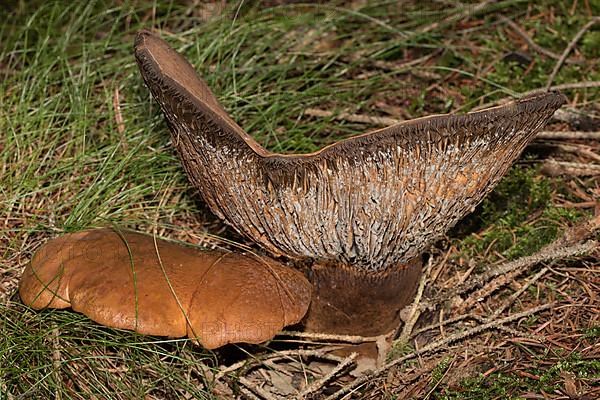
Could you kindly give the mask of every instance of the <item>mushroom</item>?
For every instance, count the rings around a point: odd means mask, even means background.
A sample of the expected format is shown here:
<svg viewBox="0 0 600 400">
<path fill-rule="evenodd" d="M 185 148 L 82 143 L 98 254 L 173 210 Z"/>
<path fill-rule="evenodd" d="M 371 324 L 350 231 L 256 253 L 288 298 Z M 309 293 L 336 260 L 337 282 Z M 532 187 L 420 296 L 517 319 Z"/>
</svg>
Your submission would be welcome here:
<svg viewBox="0 0 600 400">
<path fill-rule="evenodd" d="M 272 153 L 263 148 L 229 117 L 214 95 L 188 62 L 164 41 L 148 31 L 141 31 L 135 40 L 135 54 L 143 79 L 164 113 L 185 170 L 190 180 L 199 190 L 212 211 L 239 232 L 273 254 L 313 263 L 308 275 L 313 284 L 314 294 L 306 324 L 307 329 L 339 333 L 370 335 L 388 331 L 397 325 L 401 308 L 411 300 L 421 269 L 420 257 L 423 251 L 474 208 L 494 186 L 537 132 L 565 101 L 564 96 L 554 92 L 536 94 L 506 105 L 464 115 L 436 115 L 404 122 L 382 129 L 343 140 L 310 154 L 292 155 Z"/>
<path fill-rule="evenodd" d="M 69 307 L 84 314 L 94 321 L 111 327 L 134 330 L 140 333 L 176 337 L 188 336 L 210 349 L 237 342 L 258 343 L 268 340 L 285 326 L 297 323 L 306 313 L 311 297 L 310 285 L 301 273 L 268 258 L 214 250 L 204 251 L 161 240 L 139 233 L 109 229 L 94 229 L 66 235 L 47 242 L 37 251 L 26 269 L 20 282 L 19 293 L 22 301 L 35 309 Z"/>
<path fill-rule="evenodd" d="M 142 77 L 163 111 L 186 173 L 213 212 L 236 230 L 275 257 L 286 257 L 291 265 L 303 270 L 310 283 L 312 294 L 309 308 L 302 322 L 306 330 L 342 334 L 376 335 L 388 332 L 399 325 L 400 310 L 411 302 L 421 273 L 423 252 L 477 205 L 499 180 L 537 132 L 566 100 L 557 92 L 535 94 L 502 106 L 463 115 L 436 115 L 412 120 L 340 141 L 311 154 L 278 154 L 267 151 L 233 121 L 191 65 L 164 41 L 148 31 L 140 31 L 135 40 L 135 54 Z M 277 285 L 285 287 L 288 300 L 297 299 L 299 306 L 283 324 L 296 322 L 309 291 L 294 269 L 269 259 L 265 263 L 277 271 Z M 249 287 L 239 284 L 248 296 L 262 296 L 265 303 L 272 304 L 268 296 L 281 299 L 279 292 L 263 290 L 261 285 L 255 285 L 250 268 L 242 268 L 233 282 L 245 281 Z M 47 263 L 37 268 L 45 289 L 52 284 L 55 272 L 46 273 Z M 120 307 L 100 299 L 98 303 L 108 316 L 120 312 Z M 127 263 L 121 262 L 120 272 L 111 272 L 113 277 L 128 274 Z M 206 284 L 206 277 L 187 278 L 188 283 Z M 182 334 L 182 328 L 159 332 L 173 336 Z M 27 290 L 21 289 L 21 295 L 26 303 L 33 304 Z M 139 317 L 153 313 L 151 308 L 142 310 L 139 302 Z M 228 259 L 222 268 L 236 268 L 236 262 Z M 253 322 L 266 317 L 252 313 Z M 131 322 L 125 327 L 142 331 Z M 163 279 L 156 271 L 151 279 Z M 38 308 L 54 304 L 35 303 Z M 251 263 L 246 257 L 239 256 L 244 263 Z M 199 312 L 213 312 L 199 306 Z M 212 262 L 198 261 L 201 266 Z M 58 307 L 67 304 L 57 300 Z M 35 256 L 30 268 L 36 266 Z"/>
</svg>

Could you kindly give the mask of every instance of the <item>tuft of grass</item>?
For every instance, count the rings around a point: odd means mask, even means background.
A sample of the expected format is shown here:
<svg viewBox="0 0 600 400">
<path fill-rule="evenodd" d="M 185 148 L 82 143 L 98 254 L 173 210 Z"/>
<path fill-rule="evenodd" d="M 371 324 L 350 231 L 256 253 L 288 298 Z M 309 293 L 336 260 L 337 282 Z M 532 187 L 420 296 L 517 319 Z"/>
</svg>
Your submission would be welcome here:
<svg viewBox="0 0 600 400">
<path fill-rule="evenodd" d="M 211 393 L 211 384 L 205 375 L 206 371 L 200 365 L 214 364 L 214 357 L 210 352 L 200 351 L 187 340 L 170 340 L 149 337 L 103 327 L 78 314 L 52 310 L 39 314 L 18 303 L 12 303 L 3 309 L 0 330 L 4 335 L 0 349 L 0 394 L 20 394 L 26 398 L 52 397 L 59 398 L 87 398 L 91 397 L 112 398 L 175 398 L 189 396 L 200 399 L 215 398 Z"/>
</svg>

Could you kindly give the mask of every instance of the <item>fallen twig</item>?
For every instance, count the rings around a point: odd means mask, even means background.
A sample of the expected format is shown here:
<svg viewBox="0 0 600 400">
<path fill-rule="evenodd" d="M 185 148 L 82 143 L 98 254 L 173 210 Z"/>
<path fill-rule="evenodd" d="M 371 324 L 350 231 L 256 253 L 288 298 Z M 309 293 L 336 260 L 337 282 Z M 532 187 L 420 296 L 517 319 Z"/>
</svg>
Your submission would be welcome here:
<svg viewBox="0 0 600 400">
<path fill-rule="evenodd" d="M 516 292 L 512 294 L 506 302 L 496 310 L 495 310 L 490 319 L 493 320 L 497 318 L 501 314 L 515 302 L 521 294 L 525 292 L 529 287 L 543 276 L 549 270 L 548 267 L 544 267 L 535 275 L 532 278 L 528 279 L 526 283 L 521 286 Z"/>
<path fill-rule="evenodd" d="M 315 357 L 337 362 L 342 362 L 344 359 L 327 353 L 339 347 L 328 347 L 312 350 L 304 350 L 300 349 L 296 350 L 279 351 L 268 355 L 250 360 L 246 359 L 240 361 L 220 370 L 215 377 L 215 381 L 218 381 L 226 375 L 246 366 L 250 367 L 251 366 L 256 365 L 269 360 L 275 360 L 284 359 L 290 357 Z"/>
<path fill-rule="evenodd" d="M 122 115 L 121 108 L 120 95 L 119 88 L 115 87 L 114 91 L 113 100 L 113 108 L 115 115 L 115 121 L 117 126 L 117 130 L 119 134 L 123 135 L 125 128 L 124 121 Z"/>
<path fill-rule="evenodd" d="M 426 284 L 429 280 L 429 276 L 432 268 L 433 263 L 433 259 L 434 258 L 430 257 L 426 268 L 423 272 L 420 280 L 416 295 L 411 305 L 410 314 L 406 320 L 403 327 L 402 331 L 399 337 L 396 341 L 402 343 L 407 343 L 411 335 L 413 329 L 421 314 L 420 303 Z"/>
<path fill-rule="evenodd" d="M 551 86 L 548 90 L 559 90 L 557 91 L 563 90 L 578 89 L 591 88 L 595 88 L 600 87 L 600 81 L 583 81 L 581 82 L 567 83 Z M 523 96 L 539 92 L 539 89 L 534 89 L 521 94 Z"/>
<path fill-rule="evenodd" d="M 483 285 L 499 275 L 503 275 L 513 271 L 524 269 L 545 261 L 562 259 L 574 256 L 588 253 L 598 248 L 598 242 L 594 240 L 583 242 L 600 228 L 600 214 L 584 222 L 566 230 L 563 236 L 546 246 L 536 253 L 532 255 L 523 257 L 516 260 L 505 263 L 482 274 L 459 286 L 442 297 L 443 301 L 450 299 L 457 295 L 468 292 Z"/>
<path fill-rule="evenodd" d="M 600 18 L 594 17 L 578 31 L 566 48 L 557 62 L 547 81 L 546 90 L 549 90 L 556 75 L 564 63 L 567 57 L 577 43 L 589 28 L 590 28 L 596 23 L 600 22 Z"/>
<path fill-rule="evenodd" d="M 515 22 L 504 16 L 500 16 L 500 20 L 508 25 L 526 42 L 529 47 L 535 51 L 548 57 L 557 60 L 561 59 L 559 55 L 539 45 L 530 38 L 528 34 L 517 24 Z M 566 60 L 565 62 L 573 64 L 577 64 L 579 62 L 576 60 Z"/>
<path fill-rule="evenodd" d="M 264 400 L 278 400 L 274 397 L 268 392 L 244 377 L 239 377 L 238 381 L 255 395 Z"/>
<path fill-rule="evenodd" d="M 391 368 L 403 362 L 421 355 L 435 351 L 452 343 L 477 334 L 490 329 L 494 329 L 500 326 L 537 313 L 552 307 L 552 303 L 536 307 L 508 316 L 504 318 L 474 327 L 429 344 L 404 356 L 387 363 L 370 374 L 366 374 L 345 386 L 330 396 L 325 400 L 335 400 L 354 390 L 361 385 L 377 377 Z"/>
<path fill-rule="evenodd" d="M 559 132 L 543 131 L 545 132 L 540 132 L 536 135 L 536 139 L 557 140 L 600 140 L 600 131 L 584 132 L 586 131 L 557 131 Z"/>
<path fill-rule="evenodd" d="M 523 257 L 518 259 L 501 265 L 491 270 L 476 277 L 470 281 L 460 286 L 443 296 L 443 300 L 451 299 L 455 296 L 472 290 L 483 285 L 495 277 L 506 274 L 513 271 L 522 270 L 540 263 L 546 261 L 561 259 L 588 253 L 598 248 L 598 241 L 590 240 L 584 243 L 578 243 L 570 246 L 566 246 L 557 248 L 554 243 L 545 247 L 538 252 L 530 256 Z"/>
<path fill-rule="evenodd" d="M 478 317 L 474 315 L 470 314 L 461 315 L 451 318 L 447 319 L 437 323 L 426 326 L 415 331 L 411 334 L 411 338 L 416 336 L 420 334 L 431 330 L 438 329 L 444 326 L 469 319 L 478 319 Z"/>
<path fill-rule="evenodd" d="M 488 0 L 472 5 L 464 5 L 464 10 L 456 14 L 450 16 L 440 21 L 439 20 L 424 27 L 417 32 L 420 34 L 430 32 L 435 30 L 441 27 L 446 26 L 453 23 L 457 21 L 463 20 L 473 15 L 477 14 L 481 12 L 486 8 L 495 2 L 495 0 Z"/>
<path fill-rule="evenodd" d="M 365 343 L 370 342 L 376 342 L 380 336 L 365 337 L 356 335 L 342 335 L 330 334 L 311 332 L 287 331 L 283 331 L 278 334 L 284 336 L 307 338 L 317 340 L 330 341 L 334 341 L 355 344 Z"/>
<path fill-rule="evenodd" d="M 330 111 L 312 108 L 310 108 L 305 110 L 305 115 L 317 117 L 328 118 L 332 117 L 336 120 L 343 120 L 351 122 L 366 123 L 385 127 L 397 124 L 404 120 L 387 117 L 379 117 L 366 115 L 343 113 L 337 114 L 337 115 Z M 536 134 L 536 139 L 559 140 L 600 140 L 600 131 L 543 131 Z"/>
<path fill-rule="evenodd" d="M 559 161 L 551 159 L 547 159 L 543 164 L 541 171 L 544 174 L 548 176 L 558 176 L 562 175 L 577 176 L 591 176 L 600 175 L 600 165 L 583 163 L 579 163 Z"/>
<path fill-rule="evenodd" d="M 541 146 L 550 147 L 551 149 L 555 149 L 565 153 L 574 154 L 579 156 L 583 156 L 587 158 L 595 161 L 600 163 L 600 155 L 592 151 L 589 146 L 582 145 L 578 144 L 566 144 L 544 143 L 540 143 Z"/>
<path fill-rule="evenodd" d="M 476 304 L 484 300 L 495 292 L 500 288 L 504 286 L 510 282 L 523 272 L 523 269 L 517 269 L 501 275 L 483 285 L 483 287 L 473 293 L 459 305 L 456 311 L 459 314 L 463 314 L 466 312 Z"/>
<path fill-rule="evenodd" d="M 427 61 L 433 57 L 443 52 L 439 50 L 436 50 L 426 55 L 409 61 L 401 63 L 387 61 L 381 60 L 377 60 L 373 61 L 373 65 L 380 69 L 387 71 L 393 72 L 402 71 L 423 63 Z"/>
<path fill-rule="evenodd" d="M 600 117 L 592 113 L 590 109 L 584 110 L 571 107 L 563 107 L 555 111 L 551 119 L 553 121 L 565 122 L 575 129 L 582 131 L 582 133 L 586 133 L 599 130 L 600 126 Z M 598 136 L 593 137 L 597 138 Z"/>
<path fill-rule="evenodd" d="M 352 122 L 374 124 L 383 126 L 387 126 L 396 124 L 401 121 L 393 118 L 385 117 L 380 117 L 356 114 L 352 114 L 344 112 L 337 114 L 331 111 L 324 110 L 313 108 L 309 108 L 304 111 L 304 115 L 319 117 L 323 117 L 327 118 L 332 117 L 336 120 L 342 120 Z"/>
<path fill-rule="evenodd" d="M 240 390 L 241 393 L 247 398 L 251 400 L 260 400 L 260 398 L 253 393 L 252 392 L 252 391 L 244 387 L 241 387 Z"/>
<path fill-rule="evenodd" d="M 334 378 L 341 372 L 345 370 L 348 366 L 352 364 L 357 357 L 359 353 L 353 352 L 327 374 L 321 378 L 317 380 L 312 383 L 301 392 L 298 397 L 300 399 L 306 398 L 307 396 L 318 392 L 322 390 L 324 386 Z"/>
<path fill-rule="evenodd" d="M 600 81 L 585 81 L 581 82 L 567 83 L 564 84 L 554 85 L 547 89 L 550 91 L 558 91 L 565 90 L 578 89 L 595 88 L 600 87 Z M 491 107 L 496 105 L 501 104 L 514 99 L 514 96 L 510 96 L 482 104 L 474 107 L 472 111 L 476 111 Z M 524 97 L 533 94 L 538 93 L 545 90 L 544 88 L 537 88 L 519 94 L 520 97 Z"/>
<path fill-rule="evenodd" d="M 589 201 L 577 203 L 567 201 L 563 200 L 561 203 L 557 204 L 558 207 L 565 208 L 594 208 L 596 207 L 598 203 L 594 201 Z"/>
<path fill-rule="evenodd" d="M 62 389 L 61 385 L 63 381 L 60 375 L 62 359 L 61 352 L 61 346 L 59 341 L 60 335 L 58 327 L 55 326 L 52 330 L 51 333 L 52 349 L 53 347 L 52 356 L 53 374 L 57 386 L 56 386 L 54 394 L 56 400 L 62 400 L 63 387 Z"/>
</svg>

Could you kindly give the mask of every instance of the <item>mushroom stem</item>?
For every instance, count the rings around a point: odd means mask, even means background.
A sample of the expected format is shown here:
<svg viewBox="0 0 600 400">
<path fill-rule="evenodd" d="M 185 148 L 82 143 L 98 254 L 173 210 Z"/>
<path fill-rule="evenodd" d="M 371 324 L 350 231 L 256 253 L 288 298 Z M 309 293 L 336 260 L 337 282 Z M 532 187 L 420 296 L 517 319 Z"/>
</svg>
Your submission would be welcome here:
<svg viewBox="0 0 600 400">
<path fill-rule="evenodd" d="M 421 272 L 422 263 L 420 258 L 415 258 L 407 263 L 393 266 L 381 272 L 367 272 L 351 266 L 335 264 L 319 264 L 313 265 L 308 277 L 313 285 L 313 296 L 310 307 L 304 322 L 305 330 L 318 332 L 367 336 L 374 336 L 389 332 L 397 327 L 400 322 L 400 311 L 412 301 Z"/>
</svg>

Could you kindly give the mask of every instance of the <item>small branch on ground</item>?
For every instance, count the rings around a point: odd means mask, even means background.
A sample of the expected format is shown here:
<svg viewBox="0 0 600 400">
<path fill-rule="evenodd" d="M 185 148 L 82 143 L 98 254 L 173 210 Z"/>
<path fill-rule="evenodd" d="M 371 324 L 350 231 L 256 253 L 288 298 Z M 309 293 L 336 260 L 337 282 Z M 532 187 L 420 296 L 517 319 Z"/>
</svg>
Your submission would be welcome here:
<svg viewBox="0 0 600 400">
<path fill-rule="evenodd" d="M 544 175 L 551 176 L 558 176 L 562 175 L 575 176 L 593 176 L 600 175 L 600 165 L 594 164 L 580 163 L 559 161 L 551 159 L 544 161 L 541 171 Z"/>
<path fill-rule="evenodd" d="M 589 146 L 577 144 L 566 144 L 544 143 L 539 143 L 541 145 L 567 153 L 585 157 L 591 160 L 595 161 L 600 162 L 600 155 L 592 151 Z"/>
<path fill-rule="evenodd" d="M 556 75 L 561 68 L 570 53 L 577 43 L 589 28 L 600 21 L 600 17 L 593 17 L 588 23 L 583 26 L 580 30 L 573 38 L 566 48 L 557 62 L 547 81 L 545 89 L 548 91 L 549 90 Z"/>
<path fill-rule="evenodd" d="M 246 398 L 252 400 L 261 400 L 260 398 L 253 393 L 248 389 L 244 387 L 242 387 L 241 386 L 240 391 L 245 397 Z"/>
<path fill-rule="evenodd" d="M 300 399 L 304 399 L 309 395 L 313 395 L 320 392 L 324 389 L 324 386 L 351 365 L 357 357 L 359 353 L 353 352 L 327 374 L 321 378 L 317 380 L 312 383 L 301 392 L 298 397 Z"/>
<path fill-rule="evenodd" d="M 427 353 L 433 352 L 450 344 L 478 334 L 487 330 L 498 328 L 500 326 L 551 308 L 554 305 L 551 303 L 532 308 L 506 317 L 501 319 L 480 325 L 455 334 L 444 339 L 433 342 L 404 356 L 387 363 L 370 374 L 367 374 L 355 380 L 350 384 L 345 386 L 330 396 L 325 400 L 336 400 L 382 374 L 391 368 L 408 360 Z"/>
<path fill-rule="evenodd" d="M 336 115 L 333 112 L 314 108 L 310 108 L 305 110 L 304 114 L 309 116 L 325 118 L 331 118 L 344 121 L 370 124 L 385 127 L 397 124 L 404 120 L 387 117 L 380 117 L 357 114 L 341 113 Z M 543 131 L 536 134 L 536 139 L 561 140 L 600 140 L 600 131 Z M 556 115 L 562 110 L 557 110 Z M 555 118 L 561 121 L 566 122 L 559 118 Z M 569 121 L 574 122 L 571 118 Z"/>
<path fill-rule="evenodd" d="M 439 300 L 447 300 L 482 286 L 495 277 L 509 273 L 513 271 L 524 270 L 545 261 L 557 260 L 580 255 L 586 254 L 598 248 L 599 242 L 592 240 L 586 242 L 557 248 L 554 243 L 545 247 L 538 252 L 530 256 L 523 257 L 513 261 L 505 263 L 487 272 L 476 277 L 446 294 Z"/>
<path fill-rule="evenodd" d="M 268 392 L 252 382 L 243 376 L 238 378 L 238 382 L 244 386 L 249 390 L 257 397 L 264 400 L 278 400 Z"/>
<path fill-rule="evenodd" d="M 310 332 L 286 331 L 282 331 L 277 335 L 302 338 L 306 338 L 316 340 L 338 342 L 349 343 L 354 344 L 358 344 L 370 342 L 377 342 L 379 336 L 366 337 L 355 335 L 341 335 L 320 333 Z"/>
<path fill-rule="evenodd" d="M 559 131 L 557 132 L 545 131 L 537 133 L 536 139 L 549 140 L 600 140 L 600 131 L 587 132 L 583 131 Z"/>
<path fill-rule="evenodd" d="M 600 87 L 600 81 L 583 81 L 581 82 L 567 83 L 551 86 L 548 90 L 558 90 L 558 91 L 562 90 L 581 89 L 592 88 L 596 88 Z M 520 95 L 524 96 L 536 93 L 542 89 L 535 89 L 523 93 Z"/>
<path fill-rule="evenodd" d="M 410 337 L 414 327 L 421 314 L 420 302 L 426 285 L 429 281 L 433 263 L 433 258 L 430 256 L 427 266 L 423 272 L 421 277 L 415 298 L 410 307 L 410 315 L 406 319 L 400 335 L 396 341 L 402 343 L 407 343 Z"/>
<path fill-rule="evenodd" d="M 465 5 L 463 11 L 456 14 L 450 16 L 440 21 L 435 22 L 425 26 L 418 31 L 419 34 L 425 33 L 429 32 L 434 31 L 442 27 L 447 26 L 454 23 L 458 21 L 464 20 L 479 13 L 483 11 L 497 0 L 487 0 L 474 5 Z"/>
<path fill-rule="evenodd" d="M 251 360 L 247 359 L 242 360 L 227 367 L 221 369 L 215 376 L 215 381 L 218 381 L 226 375 L 244 367 L 251 367 L 267 361 L 271 361 L 284 359 L 292 357 L 296 357 L 300 358 L 305 357 L 310 357 L 321 358 L 329 361 L 338 362 L 342 362 L 344 358 L 329 354 L 330 351 L 340 348 L 336 346 L 331 346 L 313 350 L 301 350 L 303 349 L 294 350 L 280 351 L 266 355 L 267 356 L 257 357 Z"/>
<path fill-rule="evenodd" d="M 123 147 L 127 148 L 127 142 L 124 135 L 125 130 L 125 126 L 121 110 L 121 105 L 119 88 L 115 86 L 113 97 L 113 109 L 118 133 L 121 135 L 120 137 Z"/>
<path fill-rule="evenodd" d="M 527 44 L 531 49 L 539 53 L 555 60 L 559 60 L 561 56 L 539 45 L 530 38 L 528 34 L 517 24 L 515 22 L 504 16 L 499 16 L 500 20 L 510 26 Z M 580 63 L 576 60 L 566 60 L 565 63 L 575 64 Z"/>
<path fill-rule="evenodd" d="M 575 139 L 585 139 L 587 138 L 579 135 L 587 134 L 592 135 L 586 139 L 597 139 L 599 138 L 600 122 L 600 116 L 592 114 L 589 109 L 585 110 L 578 109 L 571 107 L 563 107 L 557 110 L 556 110 L 552 117 L 551 121 L 565 122 L 576 131 L 580 131 Z"/>
<path fill-rule="evenodd" d="M 551 86 L 547 91 L 556 91 L 578 89 L 596 88 L 600 87 L 600 81 L 583 81 L 581 82 L 568 83 Z M 472 111 L 476 111 L 484 109 L 500 104 L 502 104 L 514 99 L 514 96 L 510 96 L 482 104 L 473 108 Z M 519 94 L 520 97 L 524 97 L 529 95 L 546 91 L 545 88 L 537 88 Z"/>
<path fill-rule="evenodd" d="M 476 304 L 484 301 L 488 297 L 490 296 L 499 289 L 512 281 L 519 275 L 525 271 L 518 269 L 499 276 L 487 283 L 480 289 L 475 291 L 458 306 L 456 313 L 460 314 L 464 314 Z"/>
<path fill-rule="evenodd" d="M 521 288 L 511 295 L 507 301 L 505 302 L 496 310 L 494 312 L 490 319 L 493 320 L 499 316 L 515 302 L 531 285 L 539 280 L 543 276 L 549 271 L 548 267 L 544 267 L 534 276 L 532 278 L 528 279 L 526 283 L 521 286 Z"/>
<path fill-rule="evenodd" d="M 379 69 L 392 72 L 396 72 L 405 70 L 423 63 L 429 60 L 435 56 L 443 53 L 438 49 L 422 57 L 417 58 L 413 60 L 408 61 L 401 63 L 387 61 L 381 60 L 377 60 L 373 61 L 373 65 Z"/>
<path fill-rule="evenodd" d="M 52 329 L 51 333 L 52 349 L 53 347 L 52 355 L 53 373 L 56 385 L 55 392 L 55 400 L 62 400 L 62 394 L 63 392 L 61 387 L 63 380 L 60 373 L 61 369 L 61 363 L 63 362 L 61 354 L 60 335 L 59 329 L 56 326 Z"/>
<path fill-rule="evenodd" d="M 361 123 L 373 124 L 383 126 L 387 126 L 396 124 L 401 121 L 397 119 L 386 117 L 380 117 L 356 114 L 352 114 L 344 112 L 337 114 L 331 111 L 324 110 L 313 108 L 309 108 L 304 111 L 305 115 L 324 118 L 328 118 L 333 117 L 333 119 L 338 120 Z"/>
<path fill-rule="evenodd" d="M 584 241 L 595 233 L 600 227 L 600 214 L 586 221 L 568 229 L 561 237 L 543 248 L 535 254 L 502 264 L 480 275 L 475 277 L 468 282 L 459 286 L 442 297 L 441 302 L 450 299 L 457 295 L 462 294 L 483 286 L 492 279 L 501 275 L 507 274 L 513 271 L 522 271 L 542 262 L 558 260 L 579 255 L 586 254 L 598 248 L 598 242 L 594 240 Z"/>
</svg>

